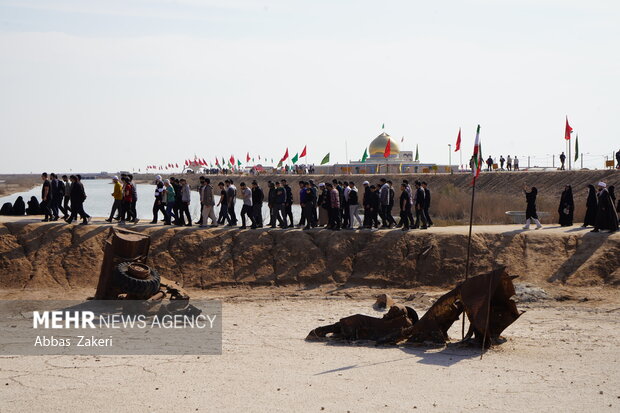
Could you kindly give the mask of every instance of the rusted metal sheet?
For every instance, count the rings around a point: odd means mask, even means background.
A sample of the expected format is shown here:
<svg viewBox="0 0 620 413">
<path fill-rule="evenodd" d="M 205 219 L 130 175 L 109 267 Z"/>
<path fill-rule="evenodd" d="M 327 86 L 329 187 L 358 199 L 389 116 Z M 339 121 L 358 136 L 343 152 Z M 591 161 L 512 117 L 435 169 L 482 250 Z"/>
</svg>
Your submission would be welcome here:
<svg viewBox="0 0 620 413">
<path fill-rule="evenodd" d="M 451 326 L 460 316 L 463 310 L 467 316 L 471 325 L 468 338 L 472 336 L 478 341 L 484 341 L 487 346 L 496 341 L 502 332 L 522 314 L 517 308 L 515 303 L 511 298 L 516 294 L 512 280 L 517 277 L 508 275 L 504 266 L 488 273 L 470 278 L 439 299 L 416 324 L 402 332 L 402 336 L 397 338 L 392 337 L 392 341 L 407 339 L 407 343 L 420 343 L 424 342 L 445 343 L 449 338 L 447 332 Z M 487 334 L 485 339 L 485 330 Z"/>
<path fill-rule="evenodd" d="M 112 281 L 112 275 L 117 265 L 123 262 L 131 261 L 145 263 L 147 259 L 150 245 L 150 236 L 120 228 L 111 227 L 104 245 L 104 258 L 102 264 L 96 292 L 95 299 L 116 299 L 119 293 L 114 287 Z"/>
</svg>

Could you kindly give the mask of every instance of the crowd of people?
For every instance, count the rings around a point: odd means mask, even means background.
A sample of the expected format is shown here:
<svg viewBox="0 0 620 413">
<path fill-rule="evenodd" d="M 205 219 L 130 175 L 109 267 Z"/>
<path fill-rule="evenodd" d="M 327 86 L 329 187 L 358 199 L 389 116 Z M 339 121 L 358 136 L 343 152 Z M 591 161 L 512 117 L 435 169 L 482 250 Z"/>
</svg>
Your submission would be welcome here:
<svg viewBox="0 0 620 413">
<path fill-rule="evenodd" d="M 255 179 L 249 184 L 240 181 L 238 190 L 231 177 L 214 185 L 208 176 L 200 176 L 197 190 L 200 201 L 200 218 L 193 224 L 190 209 L 192 189 L 186 179 L 171 177 L 165 180 L 158 174 L 155 180 L 151 225 L 163 221 L 164 225 L 215 227 L 220 225 L 238 227 L 236 204 L 242 202 L 240 228 L 302 228 L 306 230 L 319 227 L 337 231 L 343 229 L 426 229 L 434 224 L 430 214 L 431 190 L 426 182 L 415 180 L 412 185 L 405 179 L 398 185 L 383 177 L 375 183 L 364 181 L 359 189 L 354 181 L 342 181 L 334 179 L 330 182 L 316 184 L 312 179 L 298 181 L 298 203 L 302 215 L 296 224 L 293 217 L 294 191 L 286 179 L 268 181 L 265 193 Z M 88 224 L 92 219 L 84 210 L 86 195 L 80 174 L 59 177 L 55 174 L 42 173 L 41 203 L 33 196 L 27 207 L 20 196 L 14 205 L 4 204 L 0 213 L 6 215 L 43 214 L 45 222 L 59 220 L 61 216 L 68 224 L 79 219 L 82 225 Z M 593 227 L 593 233 L 603 230 L 618 231 L 618 213 L 620 202 L 616 200 L 614 186 L 600 181 L 597 186 L 589 185 L 583 227 Z M 107 222 L 139 223 L 136 206 L 138 199 L 137 187 L 131 173 L 113 177 L 112 204 Z M 571 185 L 566 185 L 561 195 L 558 209 L 560 226 L 572 226 L 575 207 Z M 536 201 L 538 194 L 537 188 L 524 186 L 523 190 L 526 198 L 525 230 L 533 223 L 537 229 L 542 228 L 537 212 Z M 269 210 L 269 222 L 263 222 L 263 206 L 265 201 Z"/>
<path fill-rule="evenodd" d="M 591 226 L 593 227 L 592 232 L 599 232 L 603 229 L 613 233 L 619 229 L 619 224 L 618 211 L 620 211 L 620 199 L 616 207 L 615 187 L 612 185 L 608 186 L 602 181 L 597 184 L 596 190 L 593 184 L 588 185 L 588 194 L 586 202 L 586 211 L 583 224 L 584 228 Z M 575 207 L 571 185 L 565 185 L 564 189 L 561 195 L 558 208 L 559 220 L 559 225 L 563 227 L 572 226 Z M 529 229 L 532 222 L 536 225 L 536 229 L 543 228 L 539 220 L 536 205 L 536 200 L 538 192 L 537 188 L 524 185 L 523 189 L 526 199 L 526 219 L 524 229 Z"/>
<path fill-rule="evenodd" d="M 413 189 L 407 180 L 402 180 L 400 197 L 396 198 L 393 182 L 382 177 L 377 184 L 370 184 L 367 180 L 362 183 L 364 191 L 360 194 L 355 182 L 334 180 L 330 182 L 317 184 L 312 180 L 300 180 L 298 192 L 301 215 L 299 222 L 295 224 L 292 210 L 293 202 L 293 190 L 286 179 L 269 181 L 266 195 L 255 179 L 249 185 L 240 181 L 238 190 L 231 178 L 218 183 L 216 190 L 209 177 L 201 176 L 197 190 L 200 196 L 201 215 L 197 222 L 201 227 L 225 225 L 231 227 L 237 226 L 236 203 L 242 202 L 240 228 L 260 228 L 264 226 L 286 228 L 302 227 L 305 231 L 319 226 L 334 230 L 361 228 L 379 228 L 426 229 L 433 224 L 429 213 L 431 193 L 426 182 L 415 181 Z M 159 212 L 163 215 L 164 225 L 193 226 L 189 210 L 191 201 L 189 184 L 183 179 L 170 178 L 164 180 L 158 175 L 155 180 L 155 195 L 152 224 L 159 222 Z M 121 202 L 122 194 L 129 196 L 130 184 L 121 185 L 118 178 L 114 177 L 115 188 L 113 192 L 114 202 L 108 222 L 112 222 L 114 213 L 119 209 L 124 212 Z M 269 210 L 269 223 L 263 223 L 263 204 L 266 200 Z M 396 222 L 392 215 L 395 204 L 400 210 L 400 222 Z M 360 218 L 359 210 L 364 210 L 364 219 Z M 220 195 L 216 206 L 215 195 Z M 125 222 L 121 211 L 120 221 Z M 215 211 L 219 206 L 219 212 L 216 217 Z"/>
</svg>

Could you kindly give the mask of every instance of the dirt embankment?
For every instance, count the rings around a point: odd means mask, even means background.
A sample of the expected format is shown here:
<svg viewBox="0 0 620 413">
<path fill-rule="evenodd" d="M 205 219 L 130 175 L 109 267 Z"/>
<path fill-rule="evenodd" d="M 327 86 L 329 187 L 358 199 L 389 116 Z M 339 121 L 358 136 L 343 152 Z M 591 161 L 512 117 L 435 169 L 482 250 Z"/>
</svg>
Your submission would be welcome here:
<svg viewBox="0 0 620 413">
<path fill-rule="evenodd" d="M 205 288 L 218 285 L 287 285 L 308 286 L 324 284 L 404 287 L 425 286 L 449 286 L 463 277 L 467 243 L 466 228 L 453 227 L 403 233 L 399 231 L 343 231 L 335 233 L 331 231 L 268 230 L 246 231 L 219 229 L 175 228 L 145 225 L 136 227 L 137 231 L 149 234 L 152 241 L 149 263 L 167 277 L 180 281 L 186 287 Z M 583 286 L 592 285 L 620 285 L 620 235 L 592 234 L 587 231 L 550 229 L 525 233 L 512 227 L 477 227 L 473 239 L 473 274 L 489 270 L 499 264 L 507 265 L 511 273 L 521 276 L 520 280 L 540 284 L 549 282 Z M 109 230 L 107 225 L 71 226 L 55 223 L 32 223 L 23 221 L 0 224 L 0 288 L 39 289 L 49 287 L 73 288 L 95 286 L 103 256 L 103 242 Z"/>
</svg>

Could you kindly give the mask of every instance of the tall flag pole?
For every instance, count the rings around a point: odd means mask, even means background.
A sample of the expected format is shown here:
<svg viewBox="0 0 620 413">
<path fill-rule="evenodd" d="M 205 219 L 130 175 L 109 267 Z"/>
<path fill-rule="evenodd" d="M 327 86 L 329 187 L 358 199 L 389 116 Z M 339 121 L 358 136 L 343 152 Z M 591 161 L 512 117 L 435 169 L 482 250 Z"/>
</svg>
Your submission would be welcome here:
<svg viewBox="0 0 620 413">
<path fill-rule="evenodd" d="M 568 147 L 568 158 L 569 162 L 568 169 L 571 170 L 571 146 L 570 142 L 571 138 L 571 134 L 573 131 L 573 129 L 569 124 L 567 116 L 566 115 L 565 134 L 565 140 L 567 141 Z"/>
<path fill-rule="evenodd" d="M 480 129 L 480 124 L 477 128 L 473 153 L 474 163 L 472 187 L 472 193 L 470 211 L 470 218 L 467 250 L 465 274 L 465 280 L 468 280 L 470 267 L 471 245 L 474 210 L 474 205 L 476 182 L 480 172 L 482 162 L 482 158 L 479 135 Z M 464 339 L 465 321 L 465 313 L 462 320 L 462 339 Z"/>
</svg>

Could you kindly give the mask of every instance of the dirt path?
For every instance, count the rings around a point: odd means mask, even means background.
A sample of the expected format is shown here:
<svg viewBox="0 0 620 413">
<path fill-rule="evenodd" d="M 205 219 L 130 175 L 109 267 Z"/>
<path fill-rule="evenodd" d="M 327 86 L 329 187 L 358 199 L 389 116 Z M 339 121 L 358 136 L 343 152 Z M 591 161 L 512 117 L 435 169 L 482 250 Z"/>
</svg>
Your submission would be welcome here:
<svg viewBox="0 0 620 413">
<path fill-rule="evenodd" d="M 354 298 L 325 297 L 325 291 L 283 293 L 275 288 L 252 292 L 241 290 L 214 291 L 205 295 L 224 298 L 224 333 L 223 354 L 219 356 L 0 357 L 0 397 L 3 411 L 113 411 L 117 412 L 222 411 L 335 411 L 339 412 L 392 411 L 575 411 L 611 412 L 620 409 L 620 360 L 619 299 L 608 293 L 599 301 L 558 303 L 554 301 L 519 306 L 528 311 L 504 333 L 508 342 L 486 353 L 481 361 L 479 350 L 452 347 L 434 349 L 315 343 L 302 340 L 311 328 L 357 312 L 380 315 L 371 308 L 371 291 L 364 290 L 348 294 Z M 456 339 L 461 334 L 456 322 L 449 334 Z M 416 308 L 422 310 L 428 307 L 420 303 Z"/>
</svg>

